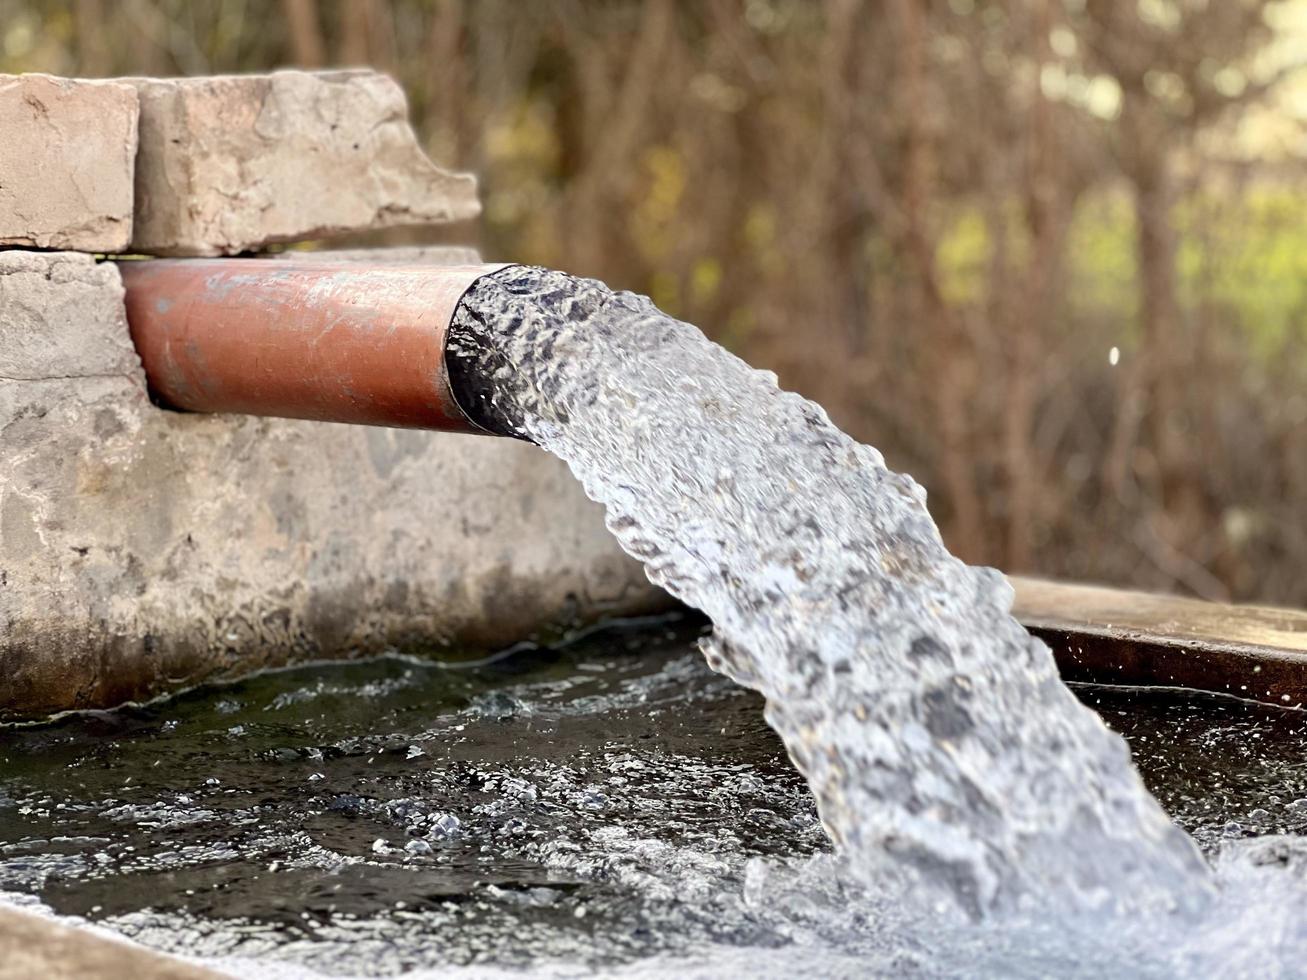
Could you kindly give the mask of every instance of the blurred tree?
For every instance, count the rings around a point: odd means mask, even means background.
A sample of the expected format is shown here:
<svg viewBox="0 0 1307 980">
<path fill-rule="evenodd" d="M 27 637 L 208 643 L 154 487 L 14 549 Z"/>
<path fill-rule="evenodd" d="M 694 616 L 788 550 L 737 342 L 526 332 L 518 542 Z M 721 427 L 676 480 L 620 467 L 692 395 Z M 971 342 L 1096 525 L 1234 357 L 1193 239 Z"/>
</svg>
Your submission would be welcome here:
<svg viewBox="0 0 1307 980">
<path fill-rule="evenodd" d="M 1183 389 L 1193 367 L 1192 349 L 1184 324 L 1177 283 L 1176 166 L 1180 153 L 1195 154 L 1198 135 L 1232 108 L 1263 96 L 1268 87 L 1245 85 L 1236 92 L 1222 92 L 1217 81 L 1226 72 L 1243 70 L 1268 40 L 1264 0 L 1144 2 L 1137 0 L 1087 0 L 1075 22 L 1092 69 L 1105 71 L 1121 91 L 1120 116 L 1110 145 L 1133 194 L 1138 269 L 1140 334 L 1139 368 L 1129 374 L 1107 464 L 1108 487 L 1117 495 L 1125 494 L 1131 473 L 1150 482 L 1146 533 L 1169 565 L 1184 566 L 1185 537 L 1211 514 L 1211 501 L 1202 499 L 1202 454 L 1185 415 Z M 1151 457 L 1136 452 L 1141 421 L 1150 429 Z M 1204 580 L 1199 590 L 1219 596 L 1223 590 Z"/>
<path fill-rule="evenodd" d="M 309 69 L 322 67 L 326 60 L 325 42 L 321 30 L 316 0 L 283 0 L 290 47 L 290 59 L 293 64 Z"/>
</svg>

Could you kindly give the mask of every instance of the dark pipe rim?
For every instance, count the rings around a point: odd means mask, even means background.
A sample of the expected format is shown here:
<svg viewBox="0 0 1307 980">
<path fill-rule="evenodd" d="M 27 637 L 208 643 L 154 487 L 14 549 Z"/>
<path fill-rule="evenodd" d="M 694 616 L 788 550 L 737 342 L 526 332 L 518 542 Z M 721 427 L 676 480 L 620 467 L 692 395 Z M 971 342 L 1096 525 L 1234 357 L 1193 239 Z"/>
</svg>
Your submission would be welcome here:
<svg viewBox="0 0 1307 980">
<path fill-rule="evenodd" d="M 520 424 L 494 404 L 495 387 L 489 376 L 494 373 L 493 368 L 508 367 L 507 359 L 494 351 L 483 350 L 482 357 L 460 356 L 458 349 L 460 345 L 479 346 L 471 337 L 461 336 L 464 332 L 460 325 L 460 313 L 479 319 L 479 314 L 469 306 L 465 311 L 465 303 L 483 281 L 523 267 L 520 263 L 509 263 L 472 281 L 460 296 L 444 334 L 443 359 L 448 387 L 454 403 L 470 424 L 488 434 L 532 442 Z"/>
</svg>

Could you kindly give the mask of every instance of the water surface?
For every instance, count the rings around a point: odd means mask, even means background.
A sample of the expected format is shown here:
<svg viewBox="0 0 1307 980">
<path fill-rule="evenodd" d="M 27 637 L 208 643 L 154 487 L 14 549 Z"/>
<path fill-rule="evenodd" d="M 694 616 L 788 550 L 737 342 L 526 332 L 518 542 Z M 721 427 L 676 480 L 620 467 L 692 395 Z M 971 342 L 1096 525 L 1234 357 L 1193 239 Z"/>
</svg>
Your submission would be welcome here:
<svg viewBox="0 0 1307 980">
<path fill-rule="evenodd" d="M 417 970 L 545 968 L 562 976 L 597 967 L 667 977 L 739 968 L 766 977 L 800 966 L 856 975 L 892 963 L 909 975 L 944 975 L 974 950 L 1000 961 L 1021 934 L 1027 946 L 1003 965 L 1017 975 L 1078 960 L 1092 976 L 1109 954 L 1083 937 L 1048 935 L 1044 952 L 1025 934 L 941 919 L 952 950 L 914 940 L 877 900 L 843 878 L 804 783 L 761 715 L 761 698 L 708 669 L 695 645 L 707 626 L 687 617 L 605 630 L 558 649 L 525 650 L 492 664 L 454 669 L 403 657 L 285 671 L 142 708 L 68 718 L 52 726 L 4 731 L 0 810 L 0 890 L 87 919 L 169 952 L 240 960 L 239 975 L 264 975 L 273 963 L 301 964 L 323 973 L 382 976 Z M 1149 788 L 1212 858 L 1238 839 L 1307 831 L 1307 714 L 1206 695 L 1078 687 L 1079 696 L 1129 739 Z"/>
</svg>

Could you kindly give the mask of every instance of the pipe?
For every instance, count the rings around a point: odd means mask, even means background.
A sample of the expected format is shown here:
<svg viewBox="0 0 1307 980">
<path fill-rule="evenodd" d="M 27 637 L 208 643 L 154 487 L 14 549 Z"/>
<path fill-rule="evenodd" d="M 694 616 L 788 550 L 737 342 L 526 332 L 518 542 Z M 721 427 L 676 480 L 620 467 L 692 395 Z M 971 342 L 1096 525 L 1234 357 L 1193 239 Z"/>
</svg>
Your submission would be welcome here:
<svg viewBox="0 0 1307 980">
<path fill-rule="evenodd" d="M 446 332 L 460 299 L 476 279 L 501 269 L 503 265 L 410 266 L 247 259 L 159 259 L 121 262 L 129 327 L 153 394 L 165 406 L 197 412 L 250 414 L 395 427 L 486 433 L 459 407 L 445 363 Z"/>
</svg>

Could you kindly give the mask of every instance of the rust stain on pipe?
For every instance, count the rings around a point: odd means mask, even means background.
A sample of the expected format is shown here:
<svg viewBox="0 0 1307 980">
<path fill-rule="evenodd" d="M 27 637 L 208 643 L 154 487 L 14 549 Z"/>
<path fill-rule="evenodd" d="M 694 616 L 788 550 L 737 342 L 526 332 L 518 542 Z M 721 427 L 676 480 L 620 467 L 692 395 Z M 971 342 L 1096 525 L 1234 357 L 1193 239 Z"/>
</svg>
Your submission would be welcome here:
<svg viewBox="0 0 1307 980">
<path fill-rule="evenodd" d="M 273 262 L 262 259 L 181 259 L 120 262 L 130 331 L 154 394 L 167 406 L 197 412 L 250 414 L 397 427 L 485 433 L 463 413 L 451 388 L 444 356 L 447 329 L 460 299 L 475 279 L 501 269 L 503 265 L 407 266 Z"/>
</svg>

